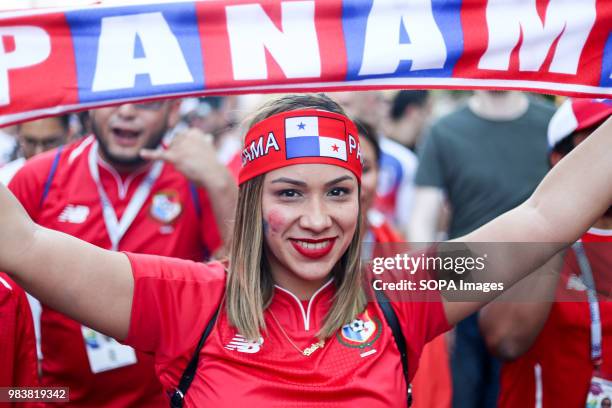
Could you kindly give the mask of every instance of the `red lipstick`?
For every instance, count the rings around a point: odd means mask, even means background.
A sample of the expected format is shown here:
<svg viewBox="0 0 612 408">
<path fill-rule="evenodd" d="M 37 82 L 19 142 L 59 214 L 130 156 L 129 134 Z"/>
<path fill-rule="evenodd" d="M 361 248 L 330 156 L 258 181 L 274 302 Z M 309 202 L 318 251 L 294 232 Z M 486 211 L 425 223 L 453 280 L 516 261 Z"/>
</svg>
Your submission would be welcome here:
<svg viewBox="0 0 612 408">
<path fill-rule="evenodd" d="M 325 256 L 333 249 L 336 239 L 337 238 L 327 238 L 323 239 L 290 239 L 291 243 L 297 252 L 306 257 L 312 259 L 316 259 L 321 258 Z"/>
</svg>

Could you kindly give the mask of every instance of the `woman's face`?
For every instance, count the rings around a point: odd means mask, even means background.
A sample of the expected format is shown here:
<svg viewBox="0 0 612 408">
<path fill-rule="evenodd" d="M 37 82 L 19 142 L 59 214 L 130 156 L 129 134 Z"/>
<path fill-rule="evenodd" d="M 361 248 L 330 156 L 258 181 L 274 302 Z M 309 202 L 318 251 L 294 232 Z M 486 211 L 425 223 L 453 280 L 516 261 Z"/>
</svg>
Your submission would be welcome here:
<svg viewBox="0 0 612 408">
<path fill-rule="evenodd" d="M 360 142 L 363 164 L 363 171 L 361 181 L 361 206 L 364 213 L 373 205 L 375 198 L 378 179 L 378 163 L 376 158 L 375 149 L 371 142 L 364 137 L 360 137 Z"/>
<path fill-rule="evenodd" d="M 347 249 L 355 233 L 359 209 L 358 183 L 355 176 L 349 171 L 338 166 L 323 164 L 300 164 L 277 169 L 266 174 L 263 187 L 262 206 L 265 240 L 265 251 L 275 282 L 305 300 L 327 280 L 332 269 Z"/>
</svg>

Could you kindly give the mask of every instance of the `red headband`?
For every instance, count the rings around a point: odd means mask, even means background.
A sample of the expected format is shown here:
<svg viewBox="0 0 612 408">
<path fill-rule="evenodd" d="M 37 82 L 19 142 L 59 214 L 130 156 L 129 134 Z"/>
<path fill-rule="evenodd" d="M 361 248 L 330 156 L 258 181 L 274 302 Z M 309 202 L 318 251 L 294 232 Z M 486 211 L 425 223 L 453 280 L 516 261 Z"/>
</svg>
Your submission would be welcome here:
<svg viewBox="0 0 612 408">
<path fill-rule="evenodd" d="M 239 184 L 265 173 L 279 168 L 297 164 L 331 164 L 345 168 L 354 173 L 360 183 L 362 170 L 358 133 L 355 124 L 344 115 L 316 109 L 307 109 L 284 112 L 274 115 L 254 125 L 248 132 L 246 136 L 242 153 L 242 166 L 239 176 Z"/>
</svg>

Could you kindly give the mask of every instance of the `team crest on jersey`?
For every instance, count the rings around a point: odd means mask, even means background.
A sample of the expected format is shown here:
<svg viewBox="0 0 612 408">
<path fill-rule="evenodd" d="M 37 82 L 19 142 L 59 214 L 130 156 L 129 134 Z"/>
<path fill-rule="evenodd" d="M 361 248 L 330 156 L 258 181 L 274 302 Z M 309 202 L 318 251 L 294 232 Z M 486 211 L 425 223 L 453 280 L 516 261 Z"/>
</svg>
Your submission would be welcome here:
<svg viewBox="0 0 612 408">
<path fill-rule="evenodd" d="M 369 314 L 366 310 L 364 314 L 341 328 L 341 329 L 337 334 L 337 338 L 340 343 L 348 347 L 359 348 L 363 348 L 371 346 L 380 336 L 382 329 L 380 321 L 376 318 L 370 318 Z"/>
<path fill-rule="evenodd" d="M 156 220 L 166 224 L 172 223 L 182 212 L 182 206 L 178 192 L 170 190 L 158 192 L 152 197 L 150 211 L 150 215 Z"/>
</svg>

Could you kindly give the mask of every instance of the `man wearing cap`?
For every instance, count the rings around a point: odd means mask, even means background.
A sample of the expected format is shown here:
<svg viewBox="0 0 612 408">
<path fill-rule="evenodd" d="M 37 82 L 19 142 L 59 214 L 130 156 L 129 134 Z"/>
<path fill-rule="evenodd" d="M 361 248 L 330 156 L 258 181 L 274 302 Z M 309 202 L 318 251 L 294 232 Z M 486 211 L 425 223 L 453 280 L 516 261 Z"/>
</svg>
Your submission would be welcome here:
<svg viewBox="0 0 612 408">
<path fill-rule="evenodd" d="M 610 394 L 605 381 L 612 379 L 612 303 L 599 300 L 595 293 L 606 293 L 609 297 L 609 282 L 603 282 L 601 277 L 612 268 L 612 206 L 565 256 L 561 274 L 544 274 L 536 281 L 523 282 L 522 288 L 512 289 L 522 302 L 495 302 L 481 311 L 480 326 L 486 341 L 493 353 L 507 362 L 502 367 L 499 407 L 599 407 L 605 396 Z M 557 111 L 550 122 L 548 136 L 550 160 L 552 167 L 582 141 L 600 124 L 612 114 L 612 101 L 582 99 L 566 101 Z M 546 299 L 557 299 L 553 304 Z M 584 181 L 588 184 L 588 174 Z"/>
<path fill-rule="evenodd" d="M 227 243 L 237 190 L 234 181 L 224 166 L 216 161 L 212 141 L 199 131 L 191 129 L 174 137 L 164 150 L 162 142 L 178 120 L 179 100 L 123 104 L 91 111 L 93 135 L 75 143 L 34 157 L 15 176 L 9 186 L 32 218 L 45 227 L 67 233 L 106 249 L 170 256 L 202 262 L 221 248 L 221 241 Z M 153 362 L 150 356 L 140 353 L 72 320 L 44 305 L 41 318 L 42 376 L 44 386 L 70 386 L 70 407 L 148 407 L 167 406 L 167 399 L 155 375 Z M 39 273 L 45 274 L 44 263 Z"/>
</svg>

